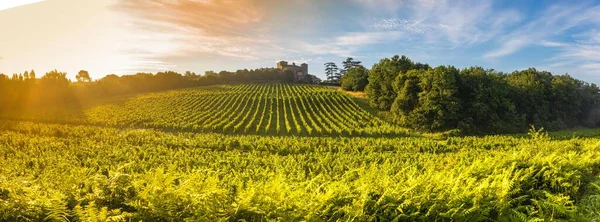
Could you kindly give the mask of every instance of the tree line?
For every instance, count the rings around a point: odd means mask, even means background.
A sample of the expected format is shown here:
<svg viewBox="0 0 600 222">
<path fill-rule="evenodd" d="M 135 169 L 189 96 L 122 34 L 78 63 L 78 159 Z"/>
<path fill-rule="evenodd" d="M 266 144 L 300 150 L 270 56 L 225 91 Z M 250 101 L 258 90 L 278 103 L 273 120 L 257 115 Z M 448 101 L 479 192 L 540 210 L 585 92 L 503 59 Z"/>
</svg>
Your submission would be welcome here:
<svg viewBox="0 0 600 222">
<path fill-rule="evenodd" d="M 395 56 L 391 58 L 386 58 L 375 64 L 368 73 L 368 84 L 365 89 L 369 103 L 378 110 L 390 111 L 393 121 L 407 127 L 425 131 L 442 131 L 458 129 L 466 133 L 512 133 L 525 131 L 530 125 L 555 130 L 579 126 L 595 127 L 600 126 L 600 95 L 598 86 L 574 78 L 569 75 L 553 75 L 549 72 L 537 70 L 533 68 L 506 73 L 480 67 L 471 67 L 460 70 L 452 66 L 431 67 L 427 64 L 416 63 L 405 56 Z M 355 68 L 347 73 L 358 72 L 359 68 Z M 361 74 L 368 72 L 360 69 Z"/>
<path fill-rule="evenodd" d="M 188 71 L 183 74 L 171 71 L 152 73 L 141 73 L 119 76 L 111 74 L 97 80 L 92 80 L 88 72 L 84 70 L 80 71 L 75 77 L 76 81 L 72 81 L 67 78 L 67 73 L 56 70 L 51 71 L 38 78 L 34 70 L 18 74 L 14 74 L 10 77 L 0 73 L 0 114 L 4 116 L 18 115 L 27 111 L 43 112 L 48 114 L 59 113 L 81 106 L 84 101 L 129 94 L 208 85 L 246 83 L 274 82 L 292 83 L 297 82 L 292 71 L 282 71 L 275 68 L 260 68 L 251 70 L 244 69 L 233 72 L 227 71 L 216 72 L 208 71 L 201 75 Z"/>
</svg>

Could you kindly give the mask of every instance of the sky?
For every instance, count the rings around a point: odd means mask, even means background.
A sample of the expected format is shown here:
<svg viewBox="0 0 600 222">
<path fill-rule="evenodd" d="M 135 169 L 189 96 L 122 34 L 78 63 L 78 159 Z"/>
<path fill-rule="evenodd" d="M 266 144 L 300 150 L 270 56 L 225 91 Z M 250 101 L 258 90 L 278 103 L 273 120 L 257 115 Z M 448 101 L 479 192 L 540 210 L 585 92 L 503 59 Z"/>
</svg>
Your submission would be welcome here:
<svg viewBox="0 0 600 222">
<path fill-rule="evenodd" d="M 215 71 L 274 67 L 279 60 L 309 64 L 309 73 L 324 79 L 324 63 L 332 61 L 339 65 L 348 56 L 360 61 L 368 68 L 381 59 L 395 55 L 405 55 L 415 61 L 433 65 L 452 65 L 458 68 L 477 66 L 508 72 L 532 67 L 558 74 L 567 74 L 592 83 L 600 83 L 600 1 L 439 0 L 165 0 L 0 0 L 0 72 L 9 75 L 35 69 L 38 75 L 54 69 L 67 72 L 72 79 L 80 69 L 88 70 L 93 79 L 97 79 L 109 74 L 126 74 L 171 70 L 179 72 L 192 71 L 200 74 L 210 70 Z"/>
</svg>

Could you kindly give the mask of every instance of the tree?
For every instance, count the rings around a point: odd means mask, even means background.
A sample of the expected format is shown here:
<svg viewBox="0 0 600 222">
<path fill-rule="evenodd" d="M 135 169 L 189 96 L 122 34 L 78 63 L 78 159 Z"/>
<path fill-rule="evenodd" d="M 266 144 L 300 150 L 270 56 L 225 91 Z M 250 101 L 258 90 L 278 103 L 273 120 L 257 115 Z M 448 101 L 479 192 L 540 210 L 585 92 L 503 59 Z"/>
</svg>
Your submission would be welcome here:
<svg viewBox="0 0 600 222">
<path fill-rule="evenodd" d="M 396 77 L 396 79 L 393 84 L 394 90 L 397 94 L 397 96 L 392 105 L 391 110 L 393 117 L 394 121 L 400 123 L 408 123 L 410 116 L 411 112 L 417 107 L 419 100 L 419 94 L 422 90 L 420 85 L 421 81 L 421 77 L 425 76 L 425 70 L 416 69 L 412 69 L 407 71 L 406 73 L 402 73 Z"/>
<path fill-rule="evenodd" d="M 349 69 L 348 70 L 345 75 L 342 76 L 342 79 L 341 84 L 342 88 L 346 90 L 357 91 L 363 91 L 366 86 L 368 83 L 368 78 L 369 72 L 366 68 L 361 65 L 357 66 Z"/>
<path fill-rule="evenodd" d="M 29 72 L 30 79 L 36 79 L 36 75 L 34 70 L 31 70 L 30 74 Z"/>
<path fill-rule="evenodd" d="M 393 82 L 400 73 L 406 73 L 408 70 L 416 68 L 413 62 L 405 56 L 401 57 L 397 55 L 395 57 L 382 59 L 379 63 L 374 64 L 369 74 L 368 81 L 369 82 L 366 88 L 368 98 L 371 105 L 376 108 L 382 110 L 389 110 L 391 107 L 397 95 L 392 85 Z"/>
<path fill-rule="evenodd" d="M 551 126 L 558 129 L 561 128 L 573 127 L 578 125 L 578 117 L 581 111 L 581 107 L 583 102 L 583 97 L 580 92 L 583 84 L 579 81 L 568 75 L 553 76 L 551 83 L 551 89 L 552 93 L 550 99 L 550 118 L 552 119 Z"/>
<path fill-rule="evenodd" d="M 516 112 L 516 108 L 510 97 L 510 87 L 506 81 L 504 73 L 499 73 L 491 69 L 484 69 L 480 67 L 472 67 L 461 70 L 460 74 L 461 80 L 459 87 L 461 103 L 463 109 L 461 112 L 461 120 L 458 127 L 464 132 L 472 134 L 493 133 L 512 133 L 519 132 L 527 128 L 523 117 Z"/>
<path fill-rule="evenodd" d="M 396 81 L 397 87 L 404 85 L 406 89 L 400 92 L 409 91 L 407 94 L 409 98 L 399 97 L 394 104 L 394 108 L 400 107 L 399 99 L 409 102 L 412 107 L 391 110 L 396 115 L 405 115 L 395 118 L 400 124 L 421 130 L 428 131 L 434 131 L 447 130 L 457 128 L 460 116 L 461 106 L 460 100 L 458 96 L 459 88 L 459 70 L 451 66 L 440 66 L 426 71 L 418 70 L 409 71 L 405 82 L 401 85 L 401 81 Z M 415 102 L 414 95 L 414 91 L 418 91 L 418 98 Z M 420 79 L 418 87 L 415 80 Z"/>
<path fill-rule="evenodd" d="M 338 68 L 336 64 L 332 62 L 327 62 L 329 63 L 325 63 L 325 73 L 327 77 L 327 81 L 331 83 L 339 83 L 340 77 L 340 76 L 338 72 Z"/>
<path fill-rule="evenodd" d="M 343 66 L 343 70 L 342 68 L 341 73 L 342 76 L 346 74 L 346 72 L 352 68 L 356 67 L 361 65 L 361 61 L 355 61 L 352 57 L 348 57 L 345 61 L 342 62 Z"/>
<path fill-rule="evenodd" d="M 295 80 L 295 75 L 293 71 L 289 69 L 285 69 L 287 70 L 284 70 L 282 74 L 283 76 L 283 81 L 289 83 L 293 83 Z"/>
<path fill-rule="evenodd" d="M 195 72 L 187 71 L 186 71 L 184 75 L 184 77 L 191 80 L 195 80 L 198 76 Z"/>
<path fill-rule="evenodd" d="M 543 127 L 547 129 L 551 129 L 550 122 L 550 102 L 552 79 L 552 75 L 548 72 L 542 71 L 538 71 L 534 68 L 530 68 L 522 71 L 516 71 L 507 76 L 507 81 L 511 88 L 511 99 L 515 105 L 518 113 L 525 115 L 526 124 L 531 124 L 537 127 Z"/>
<path fill-rule="evenodd" d="M 88 72 L 89 71 L 84 70 L 80 70 L 78 74 L 76 76 L 77 81 L 80 82 L 91 82 L 92 80 Z"/>
<path fill-rule="evenodd" d="M 582 100 L 581 108 L 580 106 L 581 111 L 578 116 L 578 120 L 579 124 L 589 127 L 596 127 L 600 126 L 600 88 L 596 84 L 592 84 L 581 82 L 580 90 L 578 90 Z"/>
<path fill-rule="evenodd" d="M 28 71 L 25 71 L 24 74 L 24 79 L 27 80 L 30 78 L 29 75 Z"/>
</svg>

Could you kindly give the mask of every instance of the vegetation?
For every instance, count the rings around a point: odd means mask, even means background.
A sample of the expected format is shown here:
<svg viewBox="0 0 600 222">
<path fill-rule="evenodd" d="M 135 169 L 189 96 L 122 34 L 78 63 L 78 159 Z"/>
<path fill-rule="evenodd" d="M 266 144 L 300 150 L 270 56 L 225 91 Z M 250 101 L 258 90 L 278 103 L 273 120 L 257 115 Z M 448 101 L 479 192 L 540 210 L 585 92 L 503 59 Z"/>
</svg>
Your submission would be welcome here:
<svg viewBox="0 0 600 222">
<path fill-rule="evenodd" d="M 244 70 L 204 74 L 166 72 L 125 76 L 110 75 L 93 82 L 85 69 L 78 73 L 76 82 L 71 82 L 62 71 L 52 71 L 37 79 L 34 71 L 8 77 L 0 74 L 0 166 L 0 221 L 555 221 L 599 221 L 600 215 L 600 129 L 565 130 L 549 134 L 528 124 L 555 130 L 583 126 L 597 127 L 600 122 L 600 92 L 596 85 L 577 80 L 568 75 L 554 76 L 547 72 L 530 69 L 506 74 L 477 67 L 460 70 L 451 66 L 432 67 L 412 61 L 406 57 L 395 56 L 381 61 L 368 70 L 350 58 L 345 61 L 341 79 L 342 89 L 360 91 L 365 87 L 368 103 L 378 109 L 391 112 L 393 124 L 381 118 L 366 105 L 331 87 L 295 84 L 293 73 L 274 69 Z M 496 135 L 455 137 L 456 130 L 474 134 L 522 132 L 529 127 L 528 134 Z M 400 126 L 426 131 L 445 131 L 441 133 L 416 133 Z M 337 68 L 333 62 L 329 68 L 338 78 Z"/>
<path fill-rule="evenodd" d="M 170 133 L 153 130 L 119 129 L 104 127 L 63 125 L 2 121 L 0 129 L 0 221 L 42 220 L 71 221 L 108 220 L 115 221 L 141 220 L 150 221 L 191 220 L 195 221 L 238 220 L 254 221 L 269 220 L 295 221 L 378 220 L 428 221 L 437 220 L 475 221 L 584 220 L 597 220 L 600 216 L 600 176 L 600 139 L 574 136 L 563 132 L 558 140 L 540 131 L 532 131 L 527 137 L 499 136 L 451 138 L 439 140 L 426 137 L 374 138 L 306 137 L 276 137 L 245 135 Z M 586 131 L 584 135 L 599 135 L 599 131 Z"/>
<path fill-rule="evenodd" d="M 222 85 L 144 94 L 127 98 L 116 103 L 106 103 L 79 109 L 72 109 L 58 114 L 34 111 L 10 116 L 34 120 L 41 120 L 64 123 L 143 128 L 155 128 L 193 132 L 214 132 L 244 134 L 275 135 L 296 135 L 317 136 L 328 135 L 367 136 L 378 135 L 401 136 L 407 134 L 407 130 L 388 123 L 360 108 L 353 100 L 343 93 L 322 86 L 281 84 L 246 84 L 242 85 Z"/>
<path fill-rule="evenodd" d="M 132 75 L 119 76 L 115 75 L 108 75 L 95 81 L 91 81 L 88 71 L 82 70 L 76 76 L 77 82 L 73 83 L 66 77 L 66 73 L 55 70 L 47 73 L 40 78 L 36 78 L 35 70 L 21 74 L 14 74 L 11 78 L 0 73 L 0 115 L 7 116 L 18 116 L 25 112 L 42 110 L 47 113 L 58 113 L 78 108 L 84 103 L 99 100 L 109 99 L 115 96 L 174 89 L 223 84 L 276 82 L 285 83 L 291 83 L 295 81 L 293 74 L 286 73 L 274 68 L 262 68 L 253 70 L 239 70 L 235 72 L 222 71 L 218 73 L 207 71 L 204 75 L 200 76 L 192 72 L 187 72 L 183 75 L 172 71 L 155 73 L 139 73 Z"/>
<path fill-rule="evenodd" d="M 529 69 L 506 74 L 477 67 L 472 67 L 460 70 L 450 66 L 440 66 L 435 68 L 413 62 L 406 57 L 395 56 L 390 59 L 383 59 L 370 70 L 369 83 L 366 88 L 368 98 L 372 106 L 381 110 L 391 110 L 394 121 L 404 126 L 425 131 L 443 131 L 457 129 L 470 134 L 501 133 L 513 133 L 525 131 L 529 125 L 541 126 L 551 130 L 570 128 L 578 126 L 597 127 L 600 123 L 600 90 L 597 85 L 577 80 L 568 75 L 554 76 L 548 72 Z"/>
<path fill-rule="evenodd" d="M 325 63 L 325 74 L 327 78 L 326 82 L 333 84 L 338 84 L 341 78 L 341 73 L 340 75 L 339 70 L 336 64 L 332 62 L 327 62 L 329 63 Z"/>
<path fill-rule="evenodd" d="M 344 90 L 355 91 L 363 91 L 366 86 L 368 83 L 368 79 L 369 71 L 365 68 L 362 66 L 358 66 L 348 69 L 342 78 L 341 85 L 341 86 Z"/>
</svg>

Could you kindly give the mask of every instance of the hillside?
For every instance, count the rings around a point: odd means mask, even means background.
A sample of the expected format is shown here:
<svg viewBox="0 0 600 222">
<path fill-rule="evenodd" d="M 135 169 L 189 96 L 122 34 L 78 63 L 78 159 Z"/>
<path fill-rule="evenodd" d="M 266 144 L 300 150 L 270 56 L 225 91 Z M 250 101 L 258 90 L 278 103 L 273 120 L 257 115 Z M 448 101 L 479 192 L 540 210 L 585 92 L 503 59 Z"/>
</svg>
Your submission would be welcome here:
<svg viewBox="0 0 600 222">
<path fill-rule="evenodd" d="M 240 85 L 223 85 L 193 88 L 135 95 L 124 99 L 89 106 L 80 110 L 70 110 L 68 115 L 45 115 L 33 117 L 33 119 L 44 119 L 55 122 L 141 128 L 149 128 L 193 132 L 215 132 L 231 134 L 284 135 L 318 136 L 329 135 L 378 136 L 398 136 L 407 134 L 407 130 L 393 125 L 367 112 L 346 95 L 332 88 L 312 85 L 270 84 L 244 84 Z"/>
<path fill-rule="evenodd" d="M 532 130 L 527 134 L 473 137 L 433 136 L 408 131 L 379 118 L 380 113 L 367 108 L 359 94 L 348 94 L 331 87 L 282 84 L 246 84 L 201 87 L 113 97 L 100 101 L 87 101 L 87 105 L 65 110 L 59 115 L 41 110 L 31 115 L 0 120 L 0 200 L 0 221 L 322 221 L 512 221 L 557 220 L 596 221 L 600 216 L 600 142 L 598 129 L 584 129 L 547 134 L 541 130 Z"/>
</svg>

